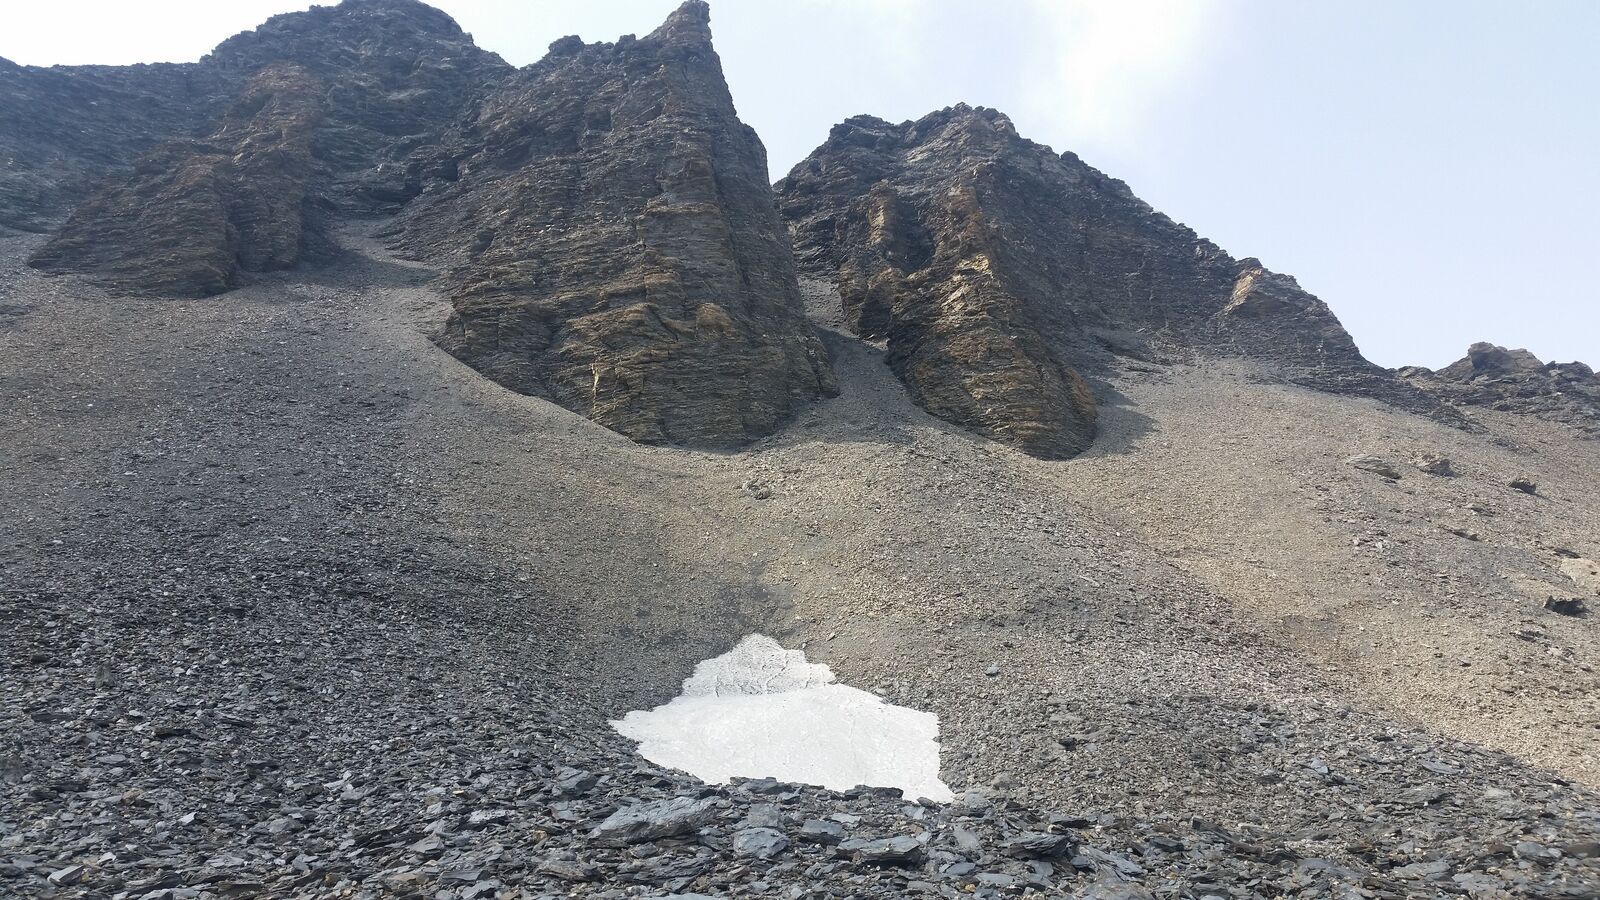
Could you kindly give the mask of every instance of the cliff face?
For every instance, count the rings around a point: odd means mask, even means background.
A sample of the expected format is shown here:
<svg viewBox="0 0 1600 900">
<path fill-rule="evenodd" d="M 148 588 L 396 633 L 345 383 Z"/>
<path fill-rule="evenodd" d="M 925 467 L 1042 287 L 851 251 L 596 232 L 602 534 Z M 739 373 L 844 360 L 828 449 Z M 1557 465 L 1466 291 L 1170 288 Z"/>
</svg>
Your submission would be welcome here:
<svg viewBox="0 0 1600 900">
<path fill-rule="evenodd" d="M 1600 438 L 1600 377 L 1588 366 L 1580 362 L 1546 364 L 1525 349 L 1510 349 L 1485 342 L 1473 343 L 1465 357 L 1436 372 L 1419 366 L 1400 369 L 1399 374 L 1411 383 L 1455 406 L 1482 407 L 1531 415 L 1568 425 L 1581 433 Z"/>
<path fill-rule="evenodd" d="M 37 68 L 0 64 L 0 149 L 7 161 L 0 178 L 0 225 L 46 231 L 73 209 L 59 235 L 33 261 L 41 269 L 95 274 L 125 292 L 201 296 L 232 287 L 238 272 L 283 268 L 327 251 L 317 226 L 318 208 L 381 209 L 387 200 L 382 189 L 414 146 L 433 140 L 510 67 L 479 48 L 446 15 L 413 0 L 348 0 L 344 4 L 274 17 L 259 28 L 228 40 L 199 63 L 155 66 Z"/>
<path fill-rule="evenodd" d="M 838 281 L 848 323 L 863 335 L 887 340 L 891 363 L 919 403 L 931 412 L 1043 457 L 1071 456 L 1093 440 L 1094 406 L 1077 371 L 1102 367 L 1112 355 L 1183 359 L 1230 353 L 1266 361 L 1288 381 L 1325 390 L 1366 395 L 1419 411 L 1437 411 L 1437 404 L 1364 359 L 1327 305 L 1252 259 L 1237 260 L 1137 199 L 1124 185 L 1081 162 L 1020 137 L 1006 117 L 996 111 L 958 106 L 900 125 L 860 116 L 835 127 L 828 140 L 778 184 L 782 212 L 791 227 L 801 267 Z"/>
<path fill-rule="evenodd" d="M 92 181 L 108 173 L 124 173 L 135 161 L 163 141 L 205 133 L 208 121 L 225 105 L 214 84 L 193 65 L 23 67 L 0 58 L 0 226 L 43 233 L 60 224 L 68 208 L 87 191 Z"/>
<path fill-rule="evenodd" d="M 296 65 L 278 64 L 265 68 L 251 80 L 210 139 L 168 143 L 140 160 L 129 177 L 108 181 L 73 213 L 63 228 L 29 262 L 47 271 L 91 274 L 118 291 L 185 297 L 205 296 L 229 289 L 241 271 L 263 271 L 293 266 L 303 258 L 326 255 L 330 249 L 308 187 L 313 176 L 312 135 L 324 112 L 318 81 Z"/>
<path fill-rule="evenodd" d="M 416 148 L 430 146 L 514 70 L 495 54 L 481 49 L 448 15 L 417 0 L 345 0 L 340 4 L 275 16 L 257 28 L 224 41 L 199 64 L 225 81 L 281 61 L 291 61 L 322 82 L 327 117 L 314 136 L 313 153 L 330 174 L 330 201 L 357 212 L 394 210 L 414 193 L 418 173 L 407 165 Z"/>
<path fill-rule="evenodd" d="M 510 78 L 421 170 L 437 173 L 405 213 L 397 240 L 419 256 L 443 261 L 455 309 L 442 342 L 451 353 L 511 389 L 552 399 L 638 441 L 714 447 L 738 445 L 771 432 L 806 402 L 836 390 L 825 351 L 804 318 L 791 253 L 766 177 L 764 149 L 753 131 L 738 120 L 711 41 L 707 5 L 690 1 L 647 37 L 586 46 L 573 37 L 554 43 L 547 58 Z"/>
</svg>

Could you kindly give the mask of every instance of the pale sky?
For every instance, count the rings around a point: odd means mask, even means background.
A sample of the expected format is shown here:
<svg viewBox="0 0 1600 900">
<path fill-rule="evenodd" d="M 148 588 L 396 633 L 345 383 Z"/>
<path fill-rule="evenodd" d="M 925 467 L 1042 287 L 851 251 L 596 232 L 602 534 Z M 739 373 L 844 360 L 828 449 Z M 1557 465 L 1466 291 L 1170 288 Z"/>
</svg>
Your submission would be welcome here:
<svg viewBox="0 0 1600 900">
<path fill-rule="evenodd" d="M 712 29 L 740 115 L 761 134 L 776 179 L 823 140 L 833 123 L 862 112 L 899 122 L 960 101 L 1003 109 L 1026 137 L 1078 155 L 1128 184 L 1148 202 L 1239 256 L 1256 256 L 1329 302 L 1369 357 L 1384 365 L 1445 365 L 1476 340 L 1526 347 L 1545 360 L 1600 360 L 1600 1 L 1559 0 L 1525 3 L 1444 0 L 1309 2 L 1246 0 L 712 0 Z M 193 61 L 223 39 L 275 13 L 311 6 L 302 0 L 0 0 L 0 55 L 25 64 Z M 653 30 L 677 0 L 436 0 L 482 45 L 520 66 L 538 59 L 552 39 L 574 33 L 592 42 Z"/>
</svg>

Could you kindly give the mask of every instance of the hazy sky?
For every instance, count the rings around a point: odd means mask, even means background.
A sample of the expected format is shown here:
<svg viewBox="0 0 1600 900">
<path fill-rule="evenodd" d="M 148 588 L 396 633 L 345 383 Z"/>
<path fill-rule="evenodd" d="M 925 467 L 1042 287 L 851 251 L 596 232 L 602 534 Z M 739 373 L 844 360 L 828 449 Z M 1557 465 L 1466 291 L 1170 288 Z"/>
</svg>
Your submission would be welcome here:
<svg viewBox="0 0 1600 900">
<path fill-rule="evenodd" d="M 1026 137 L 1066 150 L 1126 182 L 1145 200 L 1239 256 L 1256 256 L 1329 302 L 1369 357 L 1384 365 L 1445 365 L 1476 339 L 1529 348 L 1543 359 L 1600 359 L 1600 2 L 1439 0 L 1322 2 L 1248 0 L 712 0 L 712 27 L 739 112 L 763 136 L 775 179 L 806 155 L 838 120 L 863 112 L 899 121 L 960 101 L 1005 110 Z M 194 60 L 219 41 L 273 13 L 310 6 L 299 0 L 3 0 L 0 56 L 31 64 Z M 592 41 L 651 31 L 677 3 L 669 0 L 437 0 L 485 47 L 520 65 L 537 60 L 551 40 L 571 33 Z"/>
</svg>

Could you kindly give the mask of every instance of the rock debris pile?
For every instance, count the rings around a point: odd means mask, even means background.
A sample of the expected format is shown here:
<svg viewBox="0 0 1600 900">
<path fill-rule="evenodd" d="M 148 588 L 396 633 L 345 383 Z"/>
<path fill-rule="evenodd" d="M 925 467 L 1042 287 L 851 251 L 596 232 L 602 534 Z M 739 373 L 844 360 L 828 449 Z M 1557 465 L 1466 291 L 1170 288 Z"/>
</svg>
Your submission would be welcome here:
<svg viewBox="0 0 1600 900">
<path fill-rule="evenodd" d="M 599 44 L 563 37 L 539 63 L 516 70 L 417 0 L 347 0 L 274 18 L 189 65 L 35 68 L 0 60 L 0 387 L 0 896 L 126 900 L 683 898 L 1046 897 L 1146 900 L 1600 897 L 1600 800 L 1592 789 L 1600 518 L 1594 441 L 1600 394 L 1593 371 L 1481 343 L 1446 369 L 1386 371 L 1365 360 L 1327 305 L 1253 259 L 1233 258 L 1076 157 L 1028 141 L 997 111 L 956 105 L 907 123 L 852 117 L 773 189 L 760 139 L 737 117 L 700 0 L 689 0 L 652 33 Z M 909 707 L 934 800 L 883 787 L 806 786 L 760 776 L 713 784 L 644 760 L 607 722 L 668 701 L 690 668 L 757 630 L 828 663 L 871 709 Z"/>
</svg>

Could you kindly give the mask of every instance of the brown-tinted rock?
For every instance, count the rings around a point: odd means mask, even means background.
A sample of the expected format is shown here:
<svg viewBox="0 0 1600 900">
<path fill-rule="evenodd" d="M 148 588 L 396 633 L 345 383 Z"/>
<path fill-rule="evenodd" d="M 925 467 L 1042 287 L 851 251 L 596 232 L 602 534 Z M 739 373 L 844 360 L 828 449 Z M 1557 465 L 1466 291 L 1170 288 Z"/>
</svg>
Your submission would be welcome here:
<svg viewBox="0 0 1600 900">
<path fill-rule="evenodd" d="M 790 225 L 802 269 L 838 281 L 847 322 L 865 337 L 887 339 L 891 363 L 918 402 L 935 414 L 1043 457 L 1071 456 L 1088 446 L 1094 437 L 1094 404 L 1078 372 L 1102 368 L 1116 355 L 1190 360 L 1229 354 L 1254 358 L 1288 382 L 1373 397 L 1419 411 L 1441 414 L 1440 405 L 1363 358 L 1327 305 L 1253 259 L 1237 260 L 1137 199 L 1126 186 L 1078 160 L 1020 137 L 1004 114 L 961 105 L 898 126 L 866 115 L 848 120 L 778 185 L 781 209 Z"/>
<path fill-rule="evenodd" d="M 1583 434 L 1600 437 L 1600 377 L 1588 366 L 1580 362 L 1545 364 L 1526 349 L 1509 349 L 1485 342 L 1474 343 L 1464 358 L 1436 372 L 1419 366 L 1398 370 L 1403 378 L 1452 404 L 1468 407 L 1476 406 L 1532 415 L 1572 426 Z"/>
<path fill-rule="evenodd" d="M 518 73 L 487 100 L 441 155 L 451 161 L 406 212 L 398 241 L 420 256 L 444 263 L 455 310 L 440 342 L 453 354 L 508 388 L 552 400 L 638 441 L 713 447 L 737 445 L 770 433 L 806 402 L 835 390 L 827 355 L 804 316 L 790 249 L 766 179 L 765 152 L 754 132 L 738 120 L 711 41 L 707 5 L 690 1 L 648 37 L 587 46 L 573 37 L 556 42 L 545 60 Z"/>
<path fill-rule="evenodd" d="M 229 289 L 241 271 L 265 271 L 293 266 L 304 256 L 325 254 L 329 246 L 308 188 L 314 172 L 310 141 L 324 111 L 318 81 L 296 65 L 278 64 L 263 70 L 249 83 L 214 135 L 207 140 L 167 143 L 140 161 L 129 178 L 110 178 L 71 217 L 61 231 L 30 260 L 33 266 L 51 271 L 93 274 L 117 290 L 171 296 L 203 296 Z"/>
</svg>

